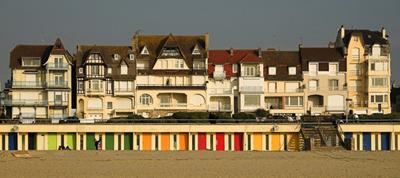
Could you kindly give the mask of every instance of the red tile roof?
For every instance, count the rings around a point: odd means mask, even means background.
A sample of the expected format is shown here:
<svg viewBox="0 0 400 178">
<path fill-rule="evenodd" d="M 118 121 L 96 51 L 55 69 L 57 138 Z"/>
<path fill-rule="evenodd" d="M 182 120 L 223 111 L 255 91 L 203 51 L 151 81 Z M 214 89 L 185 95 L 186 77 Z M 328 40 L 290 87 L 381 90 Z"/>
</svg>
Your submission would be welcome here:
<svg viewBox="0 0 400 178">
<path fill-rule="evenodd" d="M 230 54 L 231 50 L 209 50 L 209 58 L 208 63 L 215 64 L 219 64 L 230 63 L 230 64 L 242 62 L 262 62 L 261 58 L 258 58 L 258 51 L 257 49 L 251 50 L 253 49 L 234 49 L 233 51 L 233 55 Z"/>
</svg>

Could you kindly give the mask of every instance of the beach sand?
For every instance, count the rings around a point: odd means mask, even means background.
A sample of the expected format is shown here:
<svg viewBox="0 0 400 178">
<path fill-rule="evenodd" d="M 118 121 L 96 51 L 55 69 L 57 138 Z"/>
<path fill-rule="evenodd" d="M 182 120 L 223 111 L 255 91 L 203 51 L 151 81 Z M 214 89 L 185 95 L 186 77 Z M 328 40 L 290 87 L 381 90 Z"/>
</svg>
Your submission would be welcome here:
<svg viewBox="0 0 400 178">
<path fill-rule="evenodd" d="M 363 152 L 341 151 L 285 152 L 214 152 L 206 151 L 184 152 L 149 152 L 127 151 L 30 151 L 28 158 L 16 158 L 9 152 L 0 152 L 0 177 L 118 177 L 231 177 L 400 177 L 400 152 Z"/>
</svg>

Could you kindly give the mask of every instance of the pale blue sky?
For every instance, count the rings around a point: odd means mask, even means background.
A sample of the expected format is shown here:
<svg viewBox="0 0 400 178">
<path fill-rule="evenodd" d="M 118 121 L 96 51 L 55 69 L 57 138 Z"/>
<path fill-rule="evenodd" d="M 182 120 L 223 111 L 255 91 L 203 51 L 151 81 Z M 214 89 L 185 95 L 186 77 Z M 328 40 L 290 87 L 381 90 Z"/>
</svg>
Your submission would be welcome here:
<svg viewBox="0 0 400 178">
<path fill-rule="evenodd" d="M 95 1 L 81 0 L 69 0 L 65 1 L 49 0 L 0 0 L 0 57 L 1 61 L 0 70 L 0 80 L 2 84 L 11 76 L 8 68 L 9 58 L 9 53 L 16 44 L 42 44 L 53 43 L 56 38 L 60 37 L 70 52 L 74 54 L 76 44 L 114 44 L 129 45 L 130 38 L 135 31 L 140 29 L 143 34 L 200 34 L 210 32 L 211 49 L 231 48 L 277 48 L 283 50 L 297 50 L 298 43 L 302 43 L 306 46 L 327 46 L 328 42 L 335 40 L 337 31 L 341 24 L 348 28 L 367 28 L 379 31 L 382 25 L 387 28 L 392 47 L 392 73 L 393 79 L 399 80 L 400 35 L 400 1 L 396 0 L 379 1 L 375 0 L 334 0 L 290 0 L 269 1 L 265 0 L 195 0 L 148 0 L 144 1 L 100 0 Z"/>
</svg>

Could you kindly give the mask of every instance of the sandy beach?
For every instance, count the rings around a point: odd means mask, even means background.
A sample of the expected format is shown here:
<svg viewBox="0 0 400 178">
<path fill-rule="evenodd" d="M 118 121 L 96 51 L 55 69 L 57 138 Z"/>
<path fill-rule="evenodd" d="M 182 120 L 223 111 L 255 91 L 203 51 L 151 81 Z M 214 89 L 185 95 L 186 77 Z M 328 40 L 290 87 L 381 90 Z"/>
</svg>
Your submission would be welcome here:
<svg viewBox="0 0 400 178">
<path fill-rule="evenodd" d="M 0 152 L 0 176 L 5 177 L 397 177 L 400 173 L 400 152 L 361 152 L 339 151 L 309 152 L 210 152 L 206 151 L 190 152 L 155 152 L 109 151 L 32 151 L 29 158 L 16 158 L 9 152 Z"/>
</svg>

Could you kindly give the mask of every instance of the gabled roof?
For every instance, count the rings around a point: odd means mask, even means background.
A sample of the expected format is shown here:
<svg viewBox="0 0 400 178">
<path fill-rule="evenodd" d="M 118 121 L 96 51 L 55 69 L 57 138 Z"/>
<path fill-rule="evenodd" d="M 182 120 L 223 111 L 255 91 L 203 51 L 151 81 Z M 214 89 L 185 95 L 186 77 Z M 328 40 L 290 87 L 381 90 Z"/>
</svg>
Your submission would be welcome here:
<svg viewBox="0 0 400 178">
<path fill-rule="evenodd" d="M 333 62 L 339 62 L 339 71 L 346 71 L 346 62 L 342 52 L 341 53 L 341 48 L 332 48 L 326 47 L 312 48 L 308 48 L 310 47 L 305 48 L 301 47 L 303 48 L 300 48 L 300 53 L 302 64 L 303 71 L 308 71 L 308 63 L 311 62 L 326 62 L 324 63 Z"/>
<path fill-rule="evenodd" d="M 161 54 L 163 47 L 176 47 L 180 50 L 182 57 L 189 68 L 192 68 L 193 64 L 193 59 L 205 59 L 208 55 L 206 50 L 203 49 L 208 49 L 206 42 L 206 35 L 197 35 L 189 36 L 171 35 L 173 34 L 165 35 L 142 35 L 136 34 L 133 38 L 132 45 L 135 49 L 137 58 L 142 59 L 150 59 L 150 68 L 152 68 L 156 62 L 156 60 Z M 192 51 L 197 44 L 200 49 L 201 55 L 193 55 Z M 148 50 L 150 55 L 143 55 L 139 53 L 144 47 L 145 45 Z"/>
<path fill-rule="evenodd" d="M 378 31 L 373 31 L 365 29 L 354 29 L 350 30 L 345 30 L 345 35 L 343 39 L 343 42 L 347 47 L 349 43 L 352 35 L 361 35 L 363 39 L 365 45 L 369 45 L 371 46 L 375 44 L 379 44 L 384 45 L 388 44 L 388 40 L 384 38 L 383 37 L 382 32 Z M 340 34 L 340 29 L 339 32 Z"/>
<path fill-rule="evenodd" d="M 264 76 L 265 80 L 280 81 L 298 81 L 302 80 L 302 76 L 301 65 L 300 56 L 298 51 L 263 51 L 262 54 L 264 66 Z M 268 75 L 268 67 L 276 67 L 276 75 Z M 289 67 L 296 67 L 296 75 L 289 75 L 288 70 Z"/>
<path fill-rule="evenodd" d="M 108 68 L 112 68 L 112 77 L 116 79 L 132 79 L 135 75 L 135 60 L 130 60 L 128 55 L 132 53 L 132 50 L 130 46 L 110 46 L 88 45 L 77 45 L 77 51 L 75 56 L 76 64 L 76 68 L 79 68 L 85 65 L 85 62 L 92 53 L 97 53 L 101 56 L 104 63 Z M 129 68 L 127 76 L 119 76 L 120 66 L 123 60 L 127 64 Z M 122 57 L 118 60 L 114 60 L 113 55 L 118 54 Z M 79 70 L 75 70 L 78 77 L 83 77 L 85 75 L 79 74 Z"/>
<path fill-rule="evenodd" d="M 54 45 L 23 45 L 25 44 L 18 45 L 11 51 L 10 56 L 10 61 L 9 66 L 11 69 L 18 68 L 22 66 L 22 61 L 20 60 L 24 57 L 29 57 L 40 58 L 41 60 L 41 65 L 44 65 L 47 61 L 50 54 L 59 55 L 65 55 L 68 62 L 71 64 L 73 59 L 69 52 L 65 49 L 63 43 L 62 45 L 62 41 L 58 38 L 55 42 Z"/>
<path fill-rule="evenodd" d="M 231 64 L 235 63 L 244 62 L 242 63 L 251 62 L 262 62 L 261 58 L 258 57 L 258 50 L 256 49 L 235 49 L 232 51 L 234 55 L 231 55 L 231 50 L 209 50 L 209 58 L 208 63 L 213 64 L 220 64 L 231 63 Z"/>
</svg>

